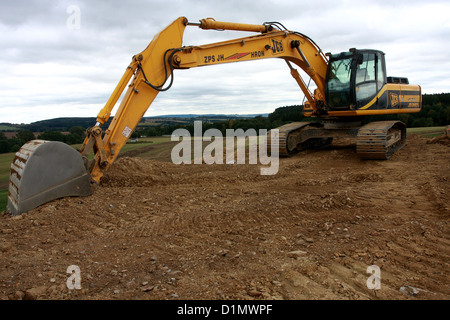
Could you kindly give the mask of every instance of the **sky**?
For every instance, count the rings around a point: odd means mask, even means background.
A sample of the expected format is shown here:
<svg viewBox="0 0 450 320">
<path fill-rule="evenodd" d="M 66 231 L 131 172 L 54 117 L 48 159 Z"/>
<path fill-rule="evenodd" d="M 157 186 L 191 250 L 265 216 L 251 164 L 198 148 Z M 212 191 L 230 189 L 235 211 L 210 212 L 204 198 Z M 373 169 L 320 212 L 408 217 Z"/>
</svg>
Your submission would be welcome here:
<svg viewBox="0 0 450 320">
<path fill-rule="evenodd" d="M 211 16 L 219 21 L 259 24 L 269 21 L 279 21 L 290 30 L 300 32 L 312 38 L 324 52 L 338 53 L 353 48 L 382 50 L 386 55 L 387 75 L 409 78 L 410 83 L 421 85 L 423 94 L 450 92 L 450 17 L 450 0 L 343 0 L 260 0 L 256 1 L 240 0 L 97 0 L 15 0 L 0 2 L 0 122 L 25 123 L 60 117 L 95 117 L 107 101 L 134 55 L 144 50 L 155 35 L 180 16 L 186 16 L 192 23 Z M 250 114 L 269 113 L 282 106 L 302 104 L 304 97 L 283 60 L 275 59 L 262 60 L 175 71 L 174 83 L 171 89 L 158 95 L 144 116 L 176 114 Z M 182 45 L 199 45 L 248 36 L 249 32 L 202 30 L 197 27 L 187 27 Z"/>
</svg>

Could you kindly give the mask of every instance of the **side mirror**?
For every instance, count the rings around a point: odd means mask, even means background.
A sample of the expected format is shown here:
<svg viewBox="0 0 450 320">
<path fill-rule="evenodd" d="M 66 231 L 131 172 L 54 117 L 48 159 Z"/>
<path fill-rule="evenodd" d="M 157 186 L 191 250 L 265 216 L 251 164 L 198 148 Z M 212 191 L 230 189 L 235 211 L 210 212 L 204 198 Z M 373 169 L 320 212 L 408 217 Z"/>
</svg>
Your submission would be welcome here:
<svg viewBox="0 0 450 320">
<path fill-rule="evenodd" d="M 361 54 L 357 54 L 356 59 L 357 65 L 361 65 L 363 62 L 363 55 Z"/>
</svg>

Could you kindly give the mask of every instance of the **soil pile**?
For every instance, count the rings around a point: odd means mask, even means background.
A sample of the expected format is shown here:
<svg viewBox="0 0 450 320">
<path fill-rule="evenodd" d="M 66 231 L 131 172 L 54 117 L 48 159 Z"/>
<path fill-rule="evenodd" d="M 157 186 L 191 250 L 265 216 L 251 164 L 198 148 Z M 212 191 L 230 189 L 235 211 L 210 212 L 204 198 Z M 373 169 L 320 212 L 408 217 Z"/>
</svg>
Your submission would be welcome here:
<svg viewBox="0 0 450 320">
<path fill-rule="evenodd" d="M 450 299 L 449 272 L 450 159 L 448 146 L 412 135 L 405 147 L 387 161 L 363 161 L 358 158 L 353 147 L 333 146 L 323 150 L 302 152 L 290 158 L 281 159 L 278 175 L 261 176 L 259 165 L 181 165 L 128 157 L 120 158 L 107 173 L 101 184 L 90 197 L 60 199 L 15 218 L 3 213 L 0 218 L 0 298 L 7 299 Z M 68 266 L 79 266 L 82 289 L 68 290 Z M 376 265 L 381 273 L 381 290 L 368 289 L 368 267 Z"/>
</svg>

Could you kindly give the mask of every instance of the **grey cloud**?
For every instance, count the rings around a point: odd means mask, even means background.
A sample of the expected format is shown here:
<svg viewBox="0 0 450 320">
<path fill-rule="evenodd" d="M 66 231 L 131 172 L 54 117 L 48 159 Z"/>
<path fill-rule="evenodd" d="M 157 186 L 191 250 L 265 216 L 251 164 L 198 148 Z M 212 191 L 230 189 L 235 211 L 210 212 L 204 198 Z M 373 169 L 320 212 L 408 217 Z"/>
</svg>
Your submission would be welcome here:
<svg viewBox="0 0 450 320">
<path fill-rule="evenodd" d="M 378 1 L 362 0 L 345 2 L 324 0 L 306 2 L 294 0 L 263 0 L 256 2 L 241 0 L 217 1 L 150 0 L 108 1 L 64 0 L 14 1 L 0 1 L 0 65 L 3 71 L 0 77 L 0 96 L 4 97 L 0 103 L 0 111 L 14 105 L 17 111 L 31 108 L 33 104 L 57 106 L 61 104 L 68 105 L 68 114 L 85 105 L 102 107 L 113 90 L 133 55 L 145 49 L 154 35 L 180 16 L 185 16 L 193 21 L 212 16 L 218 20 L 256 24 L 268 21 L 279 21 L 288 28 L 308 35 L 326 52 L 346 51 L 351 47 L 379 49 L 385 51 L 390 75 L 406 76 L 420 85 L 423 81 L 426 89 L 439 88 L 449 83 L 449 78 L 443 70 L 449 69 L 446 54 L 449 48 L 450 25 L 444 15 L 450 8 L 448 1 Z M 190 112 L 203 111 L 223 113 L 243 112 L 258 113 L 261 108 L 274 108 L 291 103 L 299 103 L 303 98 L 287 70 L 278 72 L 283 66 L 274 66 L 267 62 L 257 65 L 241 64 L 237 67 L 225 66 L 221 69 L 203 68 L 199 71 L 176 71 L 174 87 L 158 97 L 157 105 L 151 107 L 152 112 L 159 113 L 158 108 L 176 113 L 184 112 L 182 106 L 188 104 Z M 210 43 L 249 35 L 233 31 L 219 32 L 188 28 L 185 33 L 185 45 Z M 79 30 L 69 30 L 66 25 L 69 15 L 66 10 L 72 4 L 81 9 L 81 25 Z M 35 67 L 40 74 L 30 74 L 31 67 Z M 42 114 L 42 118 L 52 117 L 52 114 Z M 23 82 L 31 85 L 23 89 Z M 435 10 L 426 10 L 430 5 Z M 48 68 L 41 67 L 50 63 Z"/>
</svg>

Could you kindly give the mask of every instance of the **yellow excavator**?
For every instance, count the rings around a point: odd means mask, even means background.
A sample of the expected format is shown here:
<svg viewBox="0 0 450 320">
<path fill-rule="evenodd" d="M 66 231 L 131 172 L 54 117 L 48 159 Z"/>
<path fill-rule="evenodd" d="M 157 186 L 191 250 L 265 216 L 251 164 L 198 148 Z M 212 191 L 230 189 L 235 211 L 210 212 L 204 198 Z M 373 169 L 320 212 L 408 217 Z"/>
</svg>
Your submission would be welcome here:
<svg viewBox="0 0 450 320">
<path fill-rule="evenodd" d="M 146 49 L 133 57 L 123 76 L 105 106 L 98 114 L 96 124 L 87 130 L 87 135 L 79 152 L 64 143 L 39 140 L 28 141 L 17 153 L 11 167 L 7 210 L 14 215 L 21 214 L 49 201 L 66 196 L 86 196 L 92 194 L 92 184 L 99 183 L 106 170 L 112 165 L 119 153 L 158 94 L 169 89 L 173 83 L 175 69 L 187 69 L 196 67 L 273 58 L 284 59 L 291 73 L 305 96 L 304 115 L 317 118 L 322 121 L 296 122 L 279 127 L 279 156 L 288 156 L 303 149 L 327 146 L 336 137 L 356 137 L 356 152 L 362 159 L 387 159 L 404 145 L 406 140 L 406 125 L 399 121 L 379 121 L 362 125 L 363 116 L 420 112 L 422 105 L 421 86 L 410 85 L 407 78 L 387 77 L 384 52 L 374 50 L 361 50 L 353 49 L 337 54 L 324 53 L 314 41 L 302 33 L 290 31 L 278 22 L 269 22 L 258 25 L 215 21 L 211 18 L 203 19 L 198 22 L 190 22 L 186 17 L 180 17 L 154 37 Z M 247 31 L 255 34 L 245 37 L 201 46 L 182 46 L 183 34 L 187 26 L 196 26 L 202 29 Z M 107 130 L 103 131 L 101 126 L 107 122 L 113 109 L 128 84 L 127 90 Z M 295 66 L 300 67 L 315 84 L 315 90 L 311 91 Z M 89 161 L 88 156 L 94 151 L 94 159 Z"/>
</svg>

